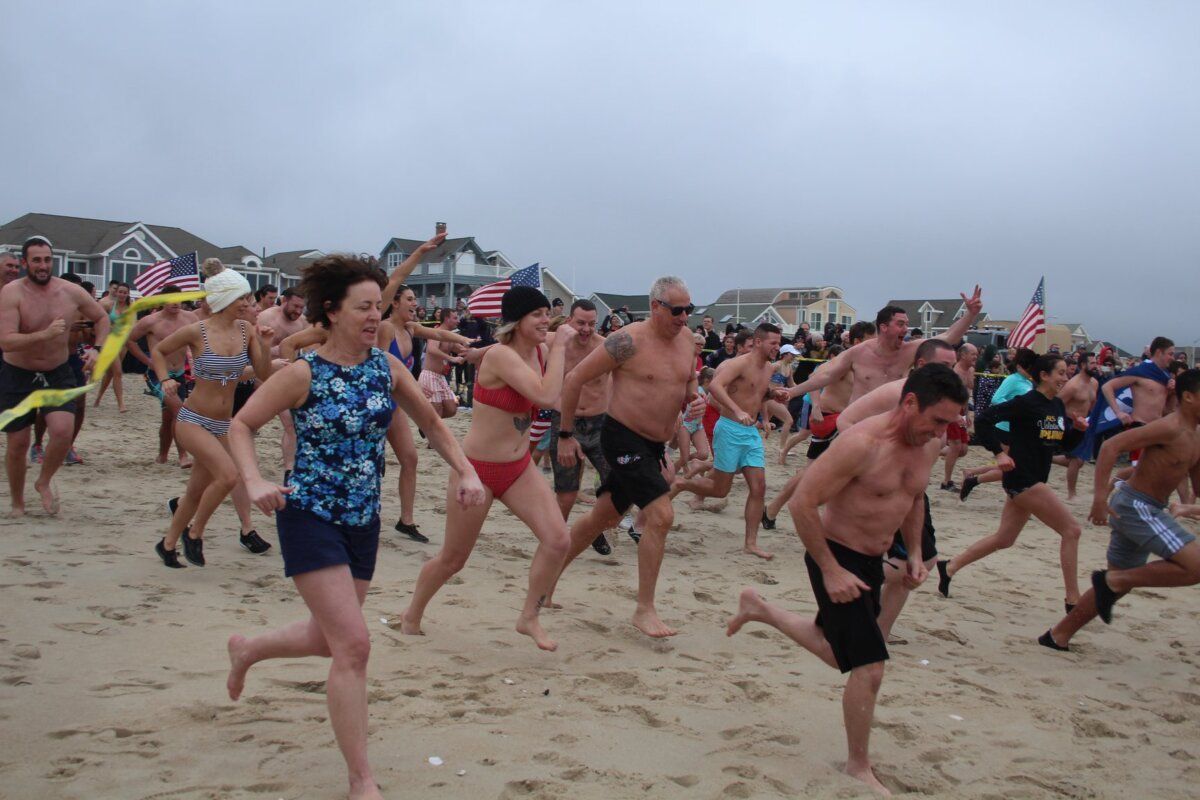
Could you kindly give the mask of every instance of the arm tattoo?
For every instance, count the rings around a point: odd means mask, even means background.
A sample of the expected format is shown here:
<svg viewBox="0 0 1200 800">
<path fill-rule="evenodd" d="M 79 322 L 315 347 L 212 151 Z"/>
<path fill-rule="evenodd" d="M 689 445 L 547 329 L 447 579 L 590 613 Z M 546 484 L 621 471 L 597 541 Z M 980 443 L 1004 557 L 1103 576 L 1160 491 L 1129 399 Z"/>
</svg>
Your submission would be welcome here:
<svg viewBox="0 0 1200 800">
<path fill-rule="evenodd" d="M 625 332 L 618 332 L 605 339 L 604 347 L 607 353 L 619 364 L 626 362 L 636 354 L 636 347 L 631 335 Z"/>
<path fill-rule="evenodd" d="M 531 417 L 527 416 L 521 417 L 513 417 L 513 423 L 516 430 L 521 433 L 525 433 L 531 425 L 532 421 Z"/>
</svg>

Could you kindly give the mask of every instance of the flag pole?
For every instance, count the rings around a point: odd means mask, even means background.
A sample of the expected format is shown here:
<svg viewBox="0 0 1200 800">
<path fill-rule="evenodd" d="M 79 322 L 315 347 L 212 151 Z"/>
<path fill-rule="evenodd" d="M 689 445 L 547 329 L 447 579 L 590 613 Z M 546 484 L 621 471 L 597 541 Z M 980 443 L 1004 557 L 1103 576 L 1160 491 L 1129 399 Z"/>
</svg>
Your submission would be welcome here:
<svg viewBox="0 0 1200 800">
<path fill-rule="evenodd" d="M 1040 335 L 1042 340 L 1039 352 L 1044 354 L 1048 351 L 1049 341 L 1049 322 L 1050 318 L 1046 301 L 1046 295 L 1043 275 L 1040 280 L 1040 285 L 1042 289 L 1043 326 L 1044 330 Z"/>
</svg>

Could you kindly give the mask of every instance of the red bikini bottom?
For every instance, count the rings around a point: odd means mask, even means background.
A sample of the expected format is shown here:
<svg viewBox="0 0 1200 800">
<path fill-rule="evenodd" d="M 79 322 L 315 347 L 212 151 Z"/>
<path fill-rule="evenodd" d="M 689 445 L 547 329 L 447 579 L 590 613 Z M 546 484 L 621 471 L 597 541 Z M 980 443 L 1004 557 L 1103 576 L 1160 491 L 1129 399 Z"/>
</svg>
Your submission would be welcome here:
<svg viewBox="0 0 1200 800">
<path fill-rule="evenodd" d="M 530 454 L 527 449 L 522 458 L 511 462 L 490 462 L 478 460 L 468 457 L 468 460 L 474 468 L 482 483 L 492 491 L 494 498 L 500 499 L 504 494 L 520 477 L 531 460 Z"/>
</svg>

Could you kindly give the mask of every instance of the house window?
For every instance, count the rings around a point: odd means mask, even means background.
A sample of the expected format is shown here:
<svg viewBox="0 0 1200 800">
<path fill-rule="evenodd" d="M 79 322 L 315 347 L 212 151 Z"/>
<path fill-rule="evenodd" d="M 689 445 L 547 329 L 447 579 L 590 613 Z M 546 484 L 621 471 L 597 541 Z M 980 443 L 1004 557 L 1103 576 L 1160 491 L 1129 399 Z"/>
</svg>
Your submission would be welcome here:
<svg viewBox="0 0 1200 800">
<path fill-rule="evenodd" d="M 842 315 L 841 320 L 842 324 L 848 327 L 853 324 L 850 316 L 846 315 Z"/>
<path fill-rule="evenodd" d="M 828 303 L 828 310 L 829 318 L 832 320 L 836 319 L 838 314 L 839 309 L 839 305 L 837 301 L 830 300 Z"/>
<path fill-rule="evenodd" d="M 442 262 L 429 262 L 426 266 L 426 274 L 442 274 L 444 270 L 444 266 Z"/>
<path fill-rule="evenodd" d="M 133 263 L 121 261 L 113 261 L 110 265 L 110 280 L 120 281 L 133 286 L 134 280 L 141 271 L 151 265 L 142 263 Z M 102 289 L 107 288 L 106 284 Z"/>
<path fill-rule="evenodd" d="M 822 324 L 822 314 L 819 312 L 812 312 L 810 320 L 810 327 L 814 329 L 819 329 Z"/>
<path fill-rule="evenodd" d="M 140 252 L 135 248 L 130 248 L 125 250 L 122 257 L 127 260 L 135 261 L 140 260 L 141 256 Z"/>
<path fill-rule="evenodd" d="M 390 271 L 395 269 L 401 262 L 404 258 L 405 254 L 401 252 L 393 252 L 388 254 L 387 265 Z"/>
</svg>

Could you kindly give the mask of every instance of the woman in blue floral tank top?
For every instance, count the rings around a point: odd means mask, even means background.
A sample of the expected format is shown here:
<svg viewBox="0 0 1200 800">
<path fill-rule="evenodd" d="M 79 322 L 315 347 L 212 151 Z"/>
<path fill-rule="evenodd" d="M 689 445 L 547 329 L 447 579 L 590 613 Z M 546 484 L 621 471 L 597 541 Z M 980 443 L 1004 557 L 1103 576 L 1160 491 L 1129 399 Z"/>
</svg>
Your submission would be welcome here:
<svg viewBox="0 0 1200 800">
<path fill-rule="evenodd" d="M 276 373 L 253 395 L 235 419 L 229 434 L 232 451 L 252 502 L 265 513 L 275 513 L 286 575 L 293 579 L 311 617 L 257 637 L 232 636 L 227 644 L 232 667 L 226 684 L 232 700 L 240 697 L 249 667 L 265 659 L 331 656 L 327 695 L 331 725 L 348 768 L 351 797 L 379 797 L 366 752 L 367 713 L 366 666 L 370 645 L 361 607 L 374 572 L 379 536 L 380 483 L 384 464 L 384 440 L 396 405 L 409 414 L 457 475 L 457 501 L 465 506 L 481 505 L 485 491 L 456 440 L 425 399 L 410 372 L 397 359 L 374 347 L 381 319 L 383 275 L 370 260 L 337 255 L 320 259 L 306 269 L 298 291 L 306 298 L 306 318 L 330 331 L 325 345 Z M 297 436 L 296 462 L 289 486 L 279 486 L 262 478 L 255 455 L 253 433 L 283 411 L 291 409 Z"/>
</svg>

